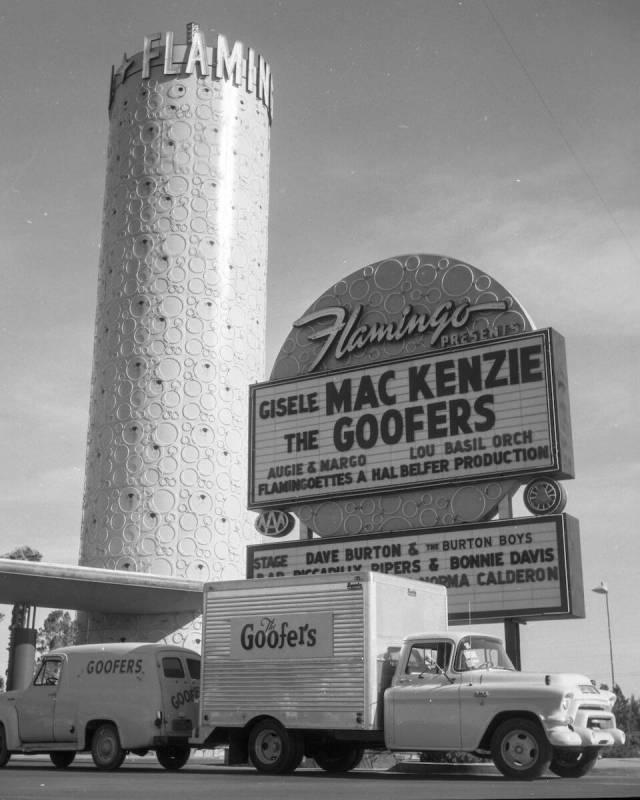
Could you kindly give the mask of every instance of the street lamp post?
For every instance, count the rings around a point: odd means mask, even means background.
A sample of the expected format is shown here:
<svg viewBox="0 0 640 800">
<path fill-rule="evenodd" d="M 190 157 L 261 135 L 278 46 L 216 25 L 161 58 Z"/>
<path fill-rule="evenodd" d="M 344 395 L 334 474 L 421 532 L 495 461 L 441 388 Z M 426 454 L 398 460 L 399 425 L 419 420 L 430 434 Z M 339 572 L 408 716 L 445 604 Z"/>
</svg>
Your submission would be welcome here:
<svg viewBox="0 0 640 800">
<path fill-rule="evenodd" d="M 599 586 L 595 587 L 592 591 L 605 596 L 606 606 L 609 646 L 611 675 L 611 691 L 615 691 L 614 663 L 613 654 L 611 630 L 610 612 L 609 605 L 609 590 L 604 580 L 602 580 Z"/>
</svg>

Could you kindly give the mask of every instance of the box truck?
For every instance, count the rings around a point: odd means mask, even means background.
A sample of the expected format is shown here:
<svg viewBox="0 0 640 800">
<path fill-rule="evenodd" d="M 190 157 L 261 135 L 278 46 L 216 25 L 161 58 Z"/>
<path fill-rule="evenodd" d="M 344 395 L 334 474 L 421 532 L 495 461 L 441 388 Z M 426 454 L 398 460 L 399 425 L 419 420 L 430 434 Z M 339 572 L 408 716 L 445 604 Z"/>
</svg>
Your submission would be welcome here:
<svg viewBox="0 0 640 800">
<path fill-rule="evenodd" d="M 305 754 L 327 771 L 346 771 L 357 765 L 365 749 L 400 751 L 466 751 L 492 758 L 503 774 L 516 779 L 538 778 L 548 766 L 558 775 L 577 778 L 594 765 L 601 748 L 625 741 L 612 713 L 613 693 L 600 691 L 584 676 L 515 672 L 500 638 L 448 629 L 446 589 L 431 583 L 372 572 L 352 576 L 337 574 L 210 583 L 205 586 L 201 689 L 195 746 L 229 745 L 230 760 L 249 761 L 261 772 L 278 774 L 295 770 Z"/>
</svg>

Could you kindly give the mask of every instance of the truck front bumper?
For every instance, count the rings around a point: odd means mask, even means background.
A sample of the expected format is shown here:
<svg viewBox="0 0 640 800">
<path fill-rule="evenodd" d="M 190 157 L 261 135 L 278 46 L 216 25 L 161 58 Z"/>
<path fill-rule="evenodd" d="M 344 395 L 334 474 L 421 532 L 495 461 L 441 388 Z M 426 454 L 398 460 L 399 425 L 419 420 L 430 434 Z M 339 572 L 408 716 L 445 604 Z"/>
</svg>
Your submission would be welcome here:
<svg viewBox="0 0 640 800">
<path fill-rule="evenodd" d="M 566 725 L 547 729 L 547 735 L 553 747 L 573 747 L 577 748 L 596 747 L 605 747 L 624 744 L 626 738 L 624 732 L 616 728 L 600 729 Z"/>
</svg>

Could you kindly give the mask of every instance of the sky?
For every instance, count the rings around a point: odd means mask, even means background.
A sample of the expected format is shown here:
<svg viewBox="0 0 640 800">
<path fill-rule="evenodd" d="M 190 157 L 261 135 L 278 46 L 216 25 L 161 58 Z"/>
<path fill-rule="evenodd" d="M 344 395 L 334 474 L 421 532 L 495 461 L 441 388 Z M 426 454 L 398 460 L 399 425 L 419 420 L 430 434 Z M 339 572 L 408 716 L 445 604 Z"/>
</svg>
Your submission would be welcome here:
<svg viewBox="0 0 640 800">
<path fill-rule="evenodd" d="M 611 676 L 605 596 L 591 592 L 603 579 L 608 585 L 615 678 L 625 694 L 640 694 L 640 628 L 637 611 L 640 557 L 634 510 L 639 495 L 640 447 L 637 422 L 640 265 L 640 88 L 640 4 L 634 0 L 296 0 L 171 1 L 167 0 L 5 0 L 0 9 L 0 143 L 0 376 L 0 554 L 27 543 L 51 562 L 76 564 L 78 557 L 108 124 L 107 105 L 111 66 L 142 49 L 143 36 L 172 29 L 180 42 L 190 21 L 256 48 L 270 63 L 276 92 L 271 147 L 266 363 L 268 372 L 293 322 L 335 281 L 372 262 L 410 252 L 449 255 L 487 272 L 518 298 L 538 327 L 553 327 L 566 338 L 577 478 L 566 482 L 568 512 L 580 521 L 586 619 L 531 622 L 520 629 L 524 669 L 579 672 L 609 684 Z M 6 650 L 5 630 L 0 633 L 0 674 Z"/>
</svg>

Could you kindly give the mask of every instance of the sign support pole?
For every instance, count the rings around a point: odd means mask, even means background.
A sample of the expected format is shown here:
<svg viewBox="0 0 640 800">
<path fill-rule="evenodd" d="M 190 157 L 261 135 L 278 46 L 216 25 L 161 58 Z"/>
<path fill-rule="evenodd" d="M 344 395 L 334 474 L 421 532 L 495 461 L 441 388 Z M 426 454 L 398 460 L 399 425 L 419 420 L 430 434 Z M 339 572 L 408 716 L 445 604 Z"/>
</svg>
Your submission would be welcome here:
<svg viewBox="0 0 640 800">
<path fill-rule="evenodd" d="M 504 620 L 505 646 L 507 654 L 517 670 L 521 670 L 520 632 L 520 622 L 515 619 L 512 618 Z"/>
</svg>

